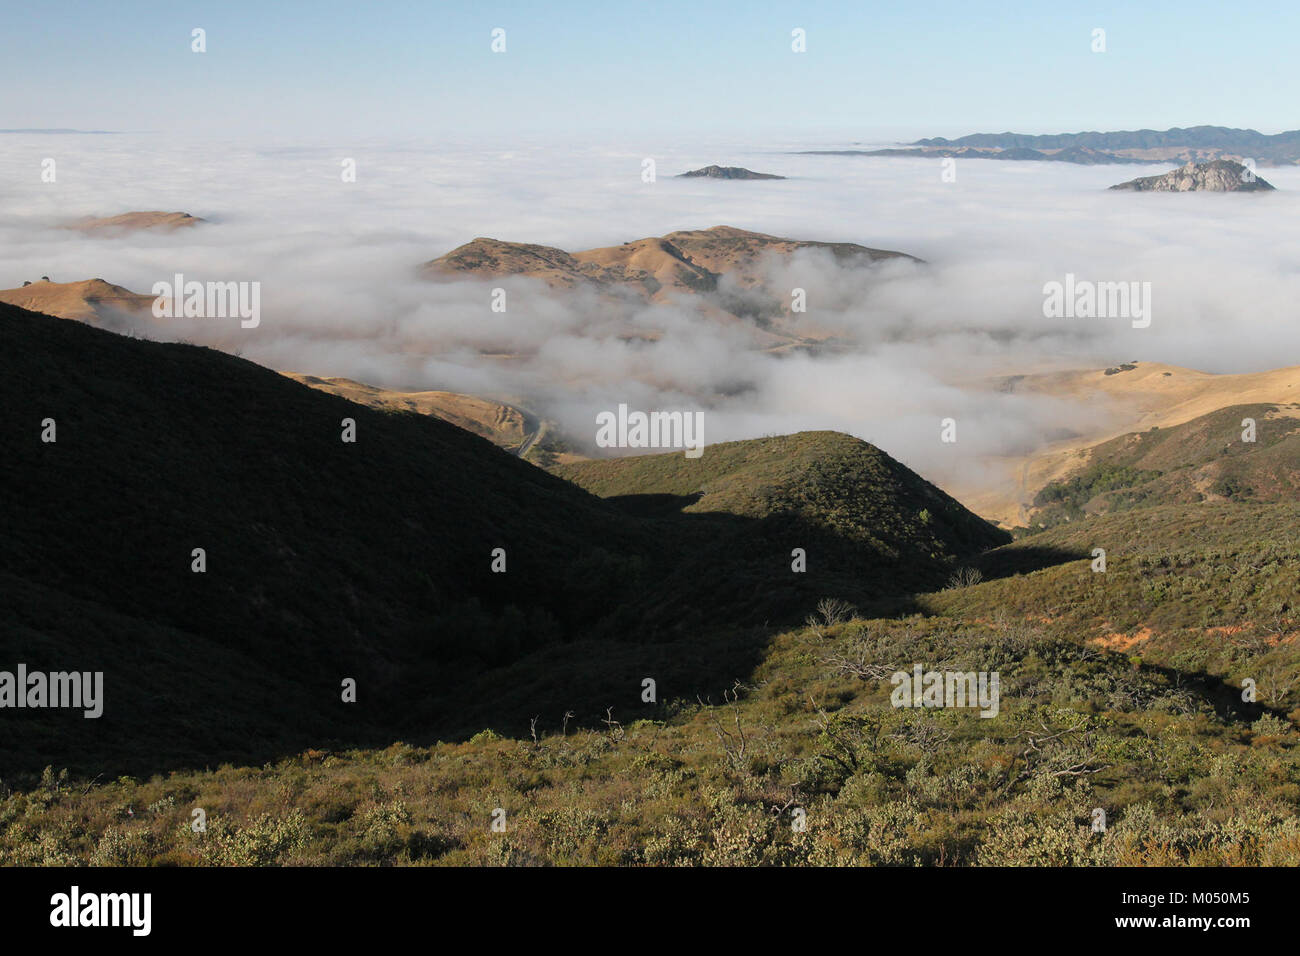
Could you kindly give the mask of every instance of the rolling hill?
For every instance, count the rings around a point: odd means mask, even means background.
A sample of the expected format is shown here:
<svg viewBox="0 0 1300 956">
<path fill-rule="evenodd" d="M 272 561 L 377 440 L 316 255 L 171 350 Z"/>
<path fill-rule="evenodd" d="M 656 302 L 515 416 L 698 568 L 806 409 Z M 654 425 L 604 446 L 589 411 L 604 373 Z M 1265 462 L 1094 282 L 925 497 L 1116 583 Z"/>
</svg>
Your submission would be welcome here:
<svg viewBox="0 0 1300 956">
<path fill-rule="evenodd" d="M 840 432 L 809 432 L 794 435 L 710 445 L 700 459 L 688 459 L 679 453 L 586 461 L 555 467 L 555 473 L 610 501 L 629 514 L 679 522 L 692 533 L 691 552 L 703 560 L 685 562 L 677 579 L 681 589 L 692 592 L 701 569 L 714 569 L 700 598 L 727 609 L 729 619 L 745 622 L 781 619 L 782 606 L 810 606 L 828 593 L 862 604 L 941 586 L 964 560 L 1010 538 L 875 447 Z M 796 547 L 805 551 L 806 572 L 790 573 Z"/>
<path fill-rule="evenodd" d="M 132 316 L 150 316 L 155 297 L 137 294 L 99 278 L 63 283 L 40 280 L 18 288 L 0 290 L 0 301 L 26 309 L 107 328 L 126 328 L 125 319 Z"/>
<path fill-rule="evenodd" d="M 951 482 L 945 488 L 978 513 L 1007 527 L 1027 526 L 1035 494 L 1050 482 L 1060 480 L 1078 471 L 1093 447 L 1131 432 L 1168 428 L 1237 404 L 1287 405 L 1300 401 L 1300 367 L 1285 367 L 1262 372 L 1219 374 L 1154 362 L 1128 362 L 1107 368 L 1079 369 L 1003 376 L 987 384 L 996 391 L 1086 404 L 1097 413 L 1094 425 L 1049 442 L 1024 454 L 989 460 L 991 467 L 1004 476 L 998 482 Z"/>
<path fill-rule="evenodd" d="M 570 646 L 602 647 L 604 661 L 620 660 L 616 645 L 689 643 L 671 655 L 683 688 L 716 678 L 715 668 L 758 652 L 762 622 L 801 619 L 833 583 L 849 597 L 888 597 L 942 578 L 962 555 L 999 535 L 882 453 L 844 436 L 793 436 L 789 443 L 723 449 L 710 474 L 721 480 L 744 460 L 791 463 L 796 480 L 753 489 L 748 505 L 734 496 L 709 513 L 640 512 L 594 496 L 434 417 L 358 405 L 227 354 L 197 347 L 137 340 L 0 305 L 0 399 L 4 407 L 0 497 L 11 503 L 0 545 L 0 659 L 34 669 L 105 671 L 105 716 L 92 722 L 63 711 L 6 711 L 0 762 L 17 771 L 50 763 L 109 772 L 266 758 L 321 744 L 389 742 L 400 733 L 429 738 L 537 704 L 525 681 L 494 685 L 493 672 Z M 614 677 L 590 662 L 562 692 L 590 718 Z M 809 573 L 791 573 L 790 551 L 808 548 Z M 358 703 L 341 703 L 342 679 L 358 681 Z M 356 443 L 341 441 L 345 417 L 356 422 Z M 506 573 L 492 572 L 495 548 L 506 550 Z M 194 571 L 195 548 L 204 549 L 205 569 Z M 55 442 L 41 441 L 52 419 Z"/>
<path fill-rule="evenodd" d="M 689 460 L 679 453 L 587 461 L 558 467 L 553 472 L 635 513 L 726 514 L 760 519 L 789 519 L 807 522 L 902 566 L 916 565 L 934 553 L 972 554 L 1009 540 L 1007 536 L 971 514 L 959 503 L 874 446 L 839 432 L 808 432 L 791 435 L 710 445 L 701 460 Z M 854 564 L 865 573 L 871 567 Z"/>
<path fill-rule="evenodd" d="M 473 278 L 483 280 L 514 276 L 534 278 L 557 290 L 585 289 L 624 302 L 670 302 L 679 297 L 692 297 L 703 314 L 720 321 L 744 320 L 749 324 L 759 347 L 781 349 L 826 338 L 804 323 L 797 329 L 790 322 L 789 290 L 769 288 L 768 272 L 772 264 L 804 252 L 824 252 L 844 268 L 861 268 L 888 260 L 918 262 L 904 253 L 875 249 L 857 244 L 787 239 L 723 225 L 708 229 L 680 231 L 612 246 L 570 253 L 554 247 L 478 238 L 422 265 L 422 274 L 433 279 Z"/>
<path fill-rule="evenodd" d="M 1030 527 L 1049 526 L 1088 515 L 1159 504 L 1213 502 L 1231 499 L 1264 502 L 1292 502 L 1300 489 L 1300 404 L 1231 405 L 1172 427 L 1127 434 L 1085 450 L 1072 470 L 1045 485 L 1035 496 L 1029 518 Z"/>
<path fill-rule="evenodd" d="M 868 264 L 888 259 L 916 260 L 906 254 L 853 244 L 788 239 L 721 225 L 706 229 L 680 231 L 612 246 L 571 253 L 552 247 L 479 238 L 425 264 L 424 271 L 430 276 L 467 276 L 485 278 L 518 275 L 538 278 L 557 288 L 570 288 L 583 284 L 599 287 L 622 287 L 651 298 L 666 292 L 693 293 L 714 291 L 722 274 L 732 275 L 747 285 L 757 282 L 764 255 L 788 256 L 799 250 L 824 249 L 845 265 Z"/>
<path fill-rule="evenodd" d="M 192 227 L 207 221 L 184 212 L 142 211 L 135 211 L 108 217 L 87 217 L 68 224 L 67 228 L 99 236 L 115 236 L 143 230 L 153 230 L 165 232 Z"/>
</svg>

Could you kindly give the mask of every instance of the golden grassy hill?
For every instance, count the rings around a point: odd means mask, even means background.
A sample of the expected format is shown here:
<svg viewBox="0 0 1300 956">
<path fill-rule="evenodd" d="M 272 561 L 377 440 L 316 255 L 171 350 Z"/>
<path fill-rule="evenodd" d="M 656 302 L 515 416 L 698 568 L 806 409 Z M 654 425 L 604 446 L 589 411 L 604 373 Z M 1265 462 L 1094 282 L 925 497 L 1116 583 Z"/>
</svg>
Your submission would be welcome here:
<svg viewBox="0 0 1300 956">
<path fill-rule="evenodd" d="M 725 322 L 745 321 L 756 348 L 775 351 L 820 345 L 833 334 L 802 316 L 795 322 L 789 310 L 789 290 L 766 288 L 764 273 L 772 258 L 788 258 L 800 250 L 827 250 L 844 266 L 868 265 L 887 259 L 918 261 L 906 254 L 851 244 L 787 239 L 728 226 L 717 226 L 709 229 L 676 231 L 665 236 L 640 239 L 613 246 L 570 253 L 554 247 L 478 238 L 424 264 L 422 271 L 427 277 L 492 279 L 510 276 L 535 278 L 558 290 L 586 288 L 615 300 L 661 303 L 688 297 L 705 318 Z M 641 326 L 632 335 L 654 339 L 658 331 Z"/>
<path fill-rule="evenodd" d="M 344 378 L 323 378 L 296 372 L 282 372 L 288 377 L 298 382 L 372 408 L 411 411 L 436 417 L 481 436 L 506 449 L 516 450 L 537 431 L 538 423 L 534 417 L 514 406 L 459 393 L 433 390 L 425 391 L 403 391 L 386 389 Z"/>
<path fill-rule="evenodd" d="M 569 253 L 559 248 L 479 237 L 425 264 L 425 273 L 434 276 L 468 275 L 489 278 L 515 274 L 539 278 L 556 287 L 571 287 L 583 281 L 599 285 L 623 283 L 653 295 L 664 286 L 694 292 L 711 290 L 721 274 L 735 274 L 743 280 L 753 281 L 760 258 L 768 253 L 787 256 L 801 249 L 827 249 L 840 261 L 868 263 L 892 258 L 913 259 L 903 253 L 871 248 L 851 243 L 834 243 L 783 238 L 723 225 L 707 229 L 676 231 L 665 236 L 640 239 L 613 246 Z"/>
<path fill-rule="evenodd" d="M 99 278 L 80 281 L 63 283 L 41 280 L 19 288 L 0 290 L 0 301 L 32 311 L 98 326 L 108 323 L 116 316 L 151 312 L 154 296 L 137 294 Z"/>
<path fill-rule="evenodd" d="M 662 238 L 646 238 L 616 246 L 577 252 L 572 258 L 592 271 L 602 282 L 626 284 L 644 289 L 646 294 L 653 299 L 662 299 L 662 292 L 698 292 L 711 291 L 716 287 L 717 275 L 694 262 L 669 240 Z"/>
<path fill-rule="evenodd" d="M 866 264 L 887 259 L 914 259 L 904 253 L 870 248 L 856 244 L 787 239 L 727 226 L 717 226 L 709 229 L 676 231 L 663 238 L 693 262 L 715 274 L 730 274 L 748 286 L 759 281 L 758 268 L 762 257 L 774 254 L 785 258 L 803 249 L 827 249 L 843 264 Z"/>
<path fill-rule="evenodd" d="M 66 228 L 96 235 L 110 235 L 142 230 L 171 231 L 180 228 L 186 228 L 207 221 L 184 212 L 142 211 L 135 211 L 104 218 L 88 217 L 69 224 Z"/>
<path fill-rule="evenodd" d="M 998 460 L 1005 479 L 994 486 L 964 487 L 957 484 L 945 488 L 979 514 L 1009 527 L 1026 523 L 1036 492 L 1087 465 L 1093 447 L 1130 433 L 1174 427 L 1231 406 L 1253 404 L 1288 404 L 1300 401 L 1300 365 L 1255 373 L 1217 374 L 1155 362 L 1136 362 L 1106 369 L 1071 370 L 1009 376 L 996 383 L 1002 391 L 1076 401 L 1097 409 L 1102 416 L 1096 429 L 1045 445 L 1027 455 Z"/>
</svg>

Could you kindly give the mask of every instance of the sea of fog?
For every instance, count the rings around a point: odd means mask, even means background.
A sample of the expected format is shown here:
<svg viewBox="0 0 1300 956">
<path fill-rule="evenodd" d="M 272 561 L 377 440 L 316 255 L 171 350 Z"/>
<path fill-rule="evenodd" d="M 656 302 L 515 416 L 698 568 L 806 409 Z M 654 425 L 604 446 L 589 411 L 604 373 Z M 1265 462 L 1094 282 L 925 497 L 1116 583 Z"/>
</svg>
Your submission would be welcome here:
<svg viewBox="0 0 1300 956">
<path fill-rule="evenodd" d="M 186 323 L 172 337 L 143 322 L 141 333 L 213 345 L 273 368 L 347 377 L 387 387 L 450 390 L 525 400 L 579 440 L 593 435 L 596 412 L 617 407 L 704 409 L 708 442 L 816 428 L 843 430 L 872 441 L 942 485 L 973 473 L 989 456 L 1023 453 L 1101 413 L 1096 408 L 999 392 L 985 383 L 993 375 L 1148 359 L 1225 373 L 1300 364 L 1300 167 L 1258 170 L 1279 189 L 1273 194 L 1140 194 L 1107 192 L 1109 184 L 1173 168 L 959 160 L 947 178 L 940 160 L 798 155 L 800 149 L 872 148 L 872 144 L 825 139 L 766 143 L 635 141 L 602 144 L 567 141 L 278 144 L 182 141 L 158 134 L 8 134 L 0 137 L 0 288 L 47 275 L 57 282 L 99 277 L 141 293 L 181 272 L 187 279 L 260 282 L 262 318 L 256 329 L 221 320 Z M 852 242 L 910 253 L 927 263 L 846 272 L 818 254 L 771 266 L 773 288 L 805 288 L 810 318 L 839 330 L 849 348 L 835 354 L 774 357 L 751 351 L 741 330 L 703 318 L 687 303 L 618 316 L 594 296 L 546 296 L 526 280 L 509 280 L 509 310 L 494 314 L 480 283 L 421 281 L 415 267 L 479 235 L 578 250 L 720 223 L 800 239 Z M 1045 318 L 1044 286 L 1069 274 L 1087 281 L 1151 283 L 1151 322 L 1143 329 L 1122 318 Z M 100 240 L 58 227 L 71 220 L 136 210 L 181 210 L 212 221 L 194 230 Z M 781 174 L 785 181 L 677 180 L 674 174 L 714 162 Z M 665 331 L 658 342 L 628 341 L 629 322 Z M 960 423 L 956 446 L 939 443 L 939 421 L 951 416 Z M 512 362 L 487 354 L 504 348 L 526 355 Z M 356 182 L 341 176 L 347 160 L 355 162 Z M 656 179 L 645 182 L 646 159 L 654 160 Z"/>
</svg>

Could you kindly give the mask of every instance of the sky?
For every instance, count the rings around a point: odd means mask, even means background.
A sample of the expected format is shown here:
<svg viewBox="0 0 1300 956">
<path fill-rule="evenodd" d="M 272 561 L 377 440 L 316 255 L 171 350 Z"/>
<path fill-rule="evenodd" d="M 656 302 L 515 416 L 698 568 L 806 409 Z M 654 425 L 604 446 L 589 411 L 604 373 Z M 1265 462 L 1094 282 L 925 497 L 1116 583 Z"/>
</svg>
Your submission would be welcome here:
<svg viewBox="0 0 1300 956">
<path fill-rule="evenodd" d="M 1276 132 L 1299 125 L 1300 77 L 1293 62 L 1300 3 L 1228 5 L 1197 0 L 1141 3 L 805 2 L 662 0 L 658 2 L 410 2 L 117 0 L 113 3 L 4 0 L 0 56 L 9 81 L 0 85 L 0 128 L 70 128 L 151 131 L 165 137 L 289 139 L 319 143 L 361 137 L 505 140 L 528 133 L 643 139 L 674 133 L 727 132 L 843 137 L 857 132 L 872 142 L 982 132 L 1059 132 L 1216 124 Z M 191 52 L 194 28 L 205 30 L 206 53 Z M 492 30 L 505 29 L 505 53 L 492 53 Z M 1106 52 L 1093 53 L 1093 30 L 1105 29 Z M 792 51 L 794 29 L 806 31 L 806 52 Z"/>
</svg>

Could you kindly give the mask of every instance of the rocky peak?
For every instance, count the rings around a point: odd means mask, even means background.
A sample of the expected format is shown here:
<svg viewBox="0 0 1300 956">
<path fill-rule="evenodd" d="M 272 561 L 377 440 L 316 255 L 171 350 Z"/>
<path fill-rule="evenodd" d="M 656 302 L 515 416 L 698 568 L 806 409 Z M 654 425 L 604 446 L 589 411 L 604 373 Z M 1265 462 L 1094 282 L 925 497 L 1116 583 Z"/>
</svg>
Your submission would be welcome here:
<svg viewBox="0 0 1300 956">
<path fill-rule="evenodd" d="M 1220 159 L 1204 163 L 1190 161 L 1183 166 L 1162 175 L 1138 178 L 1109 188 L 1117 190 L 1183 192 L 1192 191 L 1206 191 L 1225 192 L 1274 190 L 1273 186 L 1243 165 L 1231 160 Z"/>
</svg>

